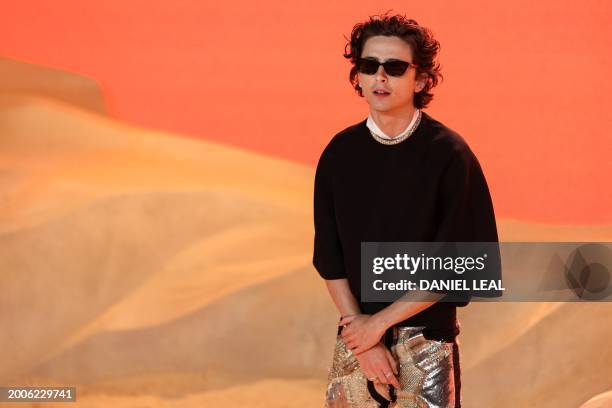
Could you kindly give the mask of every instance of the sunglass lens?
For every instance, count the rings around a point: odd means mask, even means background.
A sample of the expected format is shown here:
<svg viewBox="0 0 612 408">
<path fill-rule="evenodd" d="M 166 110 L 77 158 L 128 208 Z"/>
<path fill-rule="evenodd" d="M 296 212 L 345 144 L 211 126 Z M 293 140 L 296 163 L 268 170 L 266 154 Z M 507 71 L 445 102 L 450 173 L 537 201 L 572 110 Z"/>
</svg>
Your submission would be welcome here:
<svg viewBox="0 0 612 408">
<path fill-rule="evenodd" d="M 377 61 L 365 59 L 361 59 L 358 63 L 358 68 L 359 72 L 370 75 L 375 73 L 378 69 L 379 64 Z"/>
<path fill-rule="evenodd" d="M 384 67 L 385 71 L 388 75 L 395 76 L 400 76 L 404 74 L 408 67 L 408 63 L 401 61 L 390 61 L 385 63 L 384 62 Z"/>
</svg>

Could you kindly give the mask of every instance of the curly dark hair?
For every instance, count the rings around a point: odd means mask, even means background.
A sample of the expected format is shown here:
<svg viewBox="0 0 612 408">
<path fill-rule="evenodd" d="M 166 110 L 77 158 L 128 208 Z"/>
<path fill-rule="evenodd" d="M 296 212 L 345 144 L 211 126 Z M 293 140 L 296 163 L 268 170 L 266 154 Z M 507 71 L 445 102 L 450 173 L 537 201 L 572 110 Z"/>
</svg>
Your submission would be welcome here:
<svg viewBox="0 0 612 408">
<path fill-rule="evenodd" d="M 352 65 L 349 76 L 349 80 L 360 97 L 364 96 L 356 78 L 357 74 L 356 60 L 360 57 L 367 39 L 378 35 L 399 37 L 410 45 L 413 55 L 413 63 L 417 64 L 416 78 L 427 77 L 424 89 L 414 95 L 414 104 L 417 109 L 426 108 L 433 98 L 431 91 L 443 78 L 440 69 L 440 65 L 436 60 L 440 45 L 430 30 L 420 25 L 414 20 L 401 15 L 391 15 L 387 14 L 370 16 L 368 21 L 356 24 L 353 28 L 350 39 L 344 37 L 347 42 L 343 56 L 351 61 Z"/>
</svg>

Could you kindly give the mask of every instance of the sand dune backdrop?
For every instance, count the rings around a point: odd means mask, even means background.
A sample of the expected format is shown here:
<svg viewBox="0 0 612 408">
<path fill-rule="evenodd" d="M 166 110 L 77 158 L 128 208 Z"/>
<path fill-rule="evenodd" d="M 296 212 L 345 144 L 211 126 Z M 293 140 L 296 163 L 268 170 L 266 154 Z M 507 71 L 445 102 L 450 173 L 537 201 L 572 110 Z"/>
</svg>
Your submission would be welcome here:
<svg viewBox="0 0 612 408">
<path fill-rule="evenodd" d="M 77 385 L 79 407 L 211 407 L 226 404 L 253 407 L 321 407 L 335 333 L 336 311 L 311 263 L 312 228 L 311 221 L 312 168 L 213 143 L 135 127 L 106 117 L 96 84 L 75 76 L 54 89 L 41 85 L 45 92 L 11 90 L 0 93 L 0 255 L 2 296 L 0 300 L 0 384 Z M 574 407 L 612 388 L 610 370 L 612 359 L 610 314 L 612 305 L 601 303 L 473 303 L 460 311 L 465 406 L 470 407 Z M 503 240 L 611 240 L 612 228 L 538 225 L 500 218 L 500 233 Z M 56 83 L 67 74 L 38 68 L 41 84 Z M 600 407 L 605 394 L 586 406 Z"/>
</svg>

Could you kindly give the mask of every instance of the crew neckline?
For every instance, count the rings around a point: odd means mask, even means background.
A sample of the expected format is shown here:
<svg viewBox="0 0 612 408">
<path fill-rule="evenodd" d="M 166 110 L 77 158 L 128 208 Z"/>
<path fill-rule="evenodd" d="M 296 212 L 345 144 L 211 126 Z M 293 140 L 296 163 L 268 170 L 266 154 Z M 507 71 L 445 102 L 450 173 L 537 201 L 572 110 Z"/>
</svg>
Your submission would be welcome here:
<svg viewBox="0 0 612 408">
<path fill-rule="evenodd" d="M 369 129 L 378 136 L 384 139 L 390 140 L 394 140 L 403 136 L 413 125 L 419 116 L 420 109 L 416 108 L 414 112 L 411 120 L 407 127 L 395 137 L 391 137 L 382 131 L 373 118 L 370 111 L 366 120 L 366 124 Z"/>
<path fill-rule="evenodd" d="M 418 136 L 422 133 L 421 129 L 424 127 L 423 122 L 427 122 L 430 118 L 423 110 L 420 110 L 420 117 L 419 121 L 414 129 L 411 134 L 399 141 L 397 141 L 397 137 L 389 140 L 373 134 L 370 129 L 367 125 L 368 120 L 367 119 L 362 120 L 361 125 L 364 136 L 367 135 L 367 138 L 375 145 L 391 147 L 396 146 L 411 145 L 417 141 L 417 140 L 410 142 L 411 140 L 421 138 Z"/>
</svg>

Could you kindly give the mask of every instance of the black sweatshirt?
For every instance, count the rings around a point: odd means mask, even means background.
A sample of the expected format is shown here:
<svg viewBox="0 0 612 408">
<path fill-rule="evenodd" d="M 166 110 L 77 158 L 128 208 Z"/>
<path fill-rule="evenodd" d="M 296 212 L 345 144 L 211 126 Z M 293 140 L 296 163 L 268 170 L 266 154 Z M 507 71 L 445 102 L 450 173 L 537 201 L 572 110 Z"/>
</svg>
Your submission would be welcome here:
<svg viewBox="0 0 612 408">
<path fill-rule="evenodd" d="M 321 277 L 328 280 L 347 278 L 352 292 L 358 301 L 362 313 L 374 314 L 391 303 L 362 302 L 360 298 L 360 245 L 362 241 L 382 242 L 386 241 L 423 242 L 498 242 L 494 211 L 488 187 L 478 160 L 462 137 L 423 111 L 417 130 L 406 139 L 394 145 L 382 144 L 373 138 L 364 120 L 337 133 L 322 152 L 316 170 L 314 186 L 314 243 L 313 264 Z M 459 325 L 456 318 L 456 307 L 468 305 L 469 301 L 460 303 L 438 302 L 399 324 L 426 327 L 425 335 L 440 339 L 451 339 L 459 333 Z"/>
</svg>

